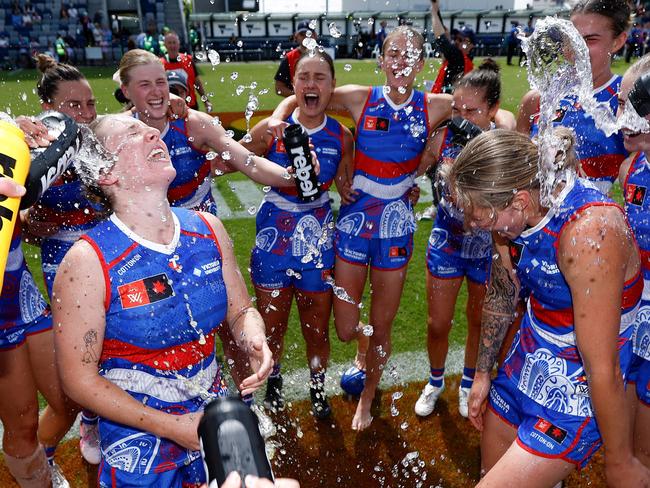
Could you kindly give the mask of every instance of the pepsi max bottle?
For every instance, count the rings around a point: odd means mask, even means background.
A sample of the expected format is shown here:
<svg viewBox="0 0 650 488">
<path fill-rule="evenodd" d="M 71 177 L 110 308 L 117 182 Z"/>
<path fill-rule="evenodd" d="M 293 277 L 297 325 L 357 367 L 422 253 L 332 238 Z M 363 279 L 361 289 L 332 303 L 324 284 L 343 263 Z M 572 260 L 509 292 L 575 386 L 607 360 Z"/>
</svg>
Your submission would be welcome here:
<svg viewBox="0 0 650 488">
<path fill-rule="evenodd" d="M 316 200 L 320 195 L 320 190 L 318 180 L 318 176 L 315 171 L 312 160 L 308 135 L 301 125 L 297 124 L 290 124 L 284 131 L 283 142 L 288 156 L 294 169 L 295 181 L 299 198 L 305 202 L 310 202 Z"/>
<path fill-rule="evenodd" d="M 266 453 L 264 442 L 259 430 L 257 418 L 248 406 L 239 399 L 234 397 L 218 397 L 206 407 L 198 428 L 198 433 L 201 443 L 201 451 L 206 471 L 209 488 L 215 488 L 222 485 L 230 472 L 237 471 L 240 475 L 243 483 L 245 476 L 249 474 L 274 481 L 274 477 Z"/>
</svg>

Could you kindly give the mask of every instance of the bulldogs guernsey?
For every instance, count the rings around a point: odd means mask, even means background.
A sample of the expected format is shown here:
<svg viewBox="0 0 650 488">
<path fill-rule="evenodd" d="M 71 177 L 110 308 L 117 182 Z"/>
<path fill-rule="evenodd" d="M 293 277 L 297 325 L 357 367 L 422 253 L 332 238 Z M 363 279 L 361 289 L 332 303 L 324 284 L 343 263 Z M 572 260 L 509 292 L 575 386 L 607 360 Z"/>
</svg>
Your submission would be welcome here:
<svg viewBox="0 0 650 488">
<path fill-rule="evenodd" d="M 576 152 L 580 160 L 581 174 L 587 178 L 606 195 L 613 183 L 617 179 L 620 166 L 628 154 L 624 147 L 622 133 L 618 132 L 608 137 L 596 127 L 593 118 L 585 113 L 580 104 L 574 99 L 569 98 L 561 101 L 554 124 L 572 128 L 576 135 Z M 618 94 L 622 77 L 615 74 L 605 85 L 594 90 L 594 98 L 598 101 L 609 105 L 612 113 L 616 114 L 618 107 Z M 531 135 L 536 136 L 538 128 L 536 120 L 532 127 Z"/>
<path fill-rule="evenodd" d="M 623 186 L 626 214 L 640 249 L 645 286 L 641 306 L 638 312 L 633 344 L 635 354 L 650 362 L 650 217 L 650 195 L 648 191 L 650 184 L 650 168 L 644 152 L 638 152 L 632 161 Z"/>
<path fill-rule="evenodd" d="M 172 206 L 204 211 L 216 215 L 216 205 L 211 192 L 211 165 L 204 152 L 197 149 L 190 143 L 185 120 L 179 119 L 168 123 L 161 136 L 169 151 L 172 162 L 177 174 L 175 178 L 171 183 L 168 190 L 168 200 Z"/>
<path fill-rule="evenodd" d="M 428 136 L 428 116 L 425 94 L 414 89 L 406 102 L 397 107 L 384 92 L 388 87 L 377 86 L 369 88 L 369 94 L 357 125 L 353 188 L 359 194 L 354 203 L 342 206 L 337 223 L 337 229 L 344 233 L 369 239 L 399 237 L 414 233 L 416 226 L 411 204 L 408 197 Z"/>
<path fill-rule="evenodd" d="M 596 188 L 578 179 L 572 178 L 561 192 L 559 208 L 551 209 L 537 226 L 522 233 L 510 246 L 510 253 L 522 286 L 532 291 L 527 302 L 527 312 L 503 366 L 503 372 L 526 397 L 551 410 L 576 417 L 593 417 L 594 413 L 590 398 L 586 375 L 576 344 L 571 292 L 559 269 L 556 252 L 563 227 L 590 206 L 616 205 Z M 642 292 L 643 283 L 640 274 L 625 284 L 622 298 L 621 319 L 618 345 L 621 370 L 626 374 L 631 360 L 631 337 L 635 318 Z"/>
<path fill-rule="evenodd" d="M 434 250 L 452 256 L 468 259 L 483 259 L 490 257 L 491 247 L 491 237 L 490 232 L 477 230 L 469 234 L 464 228 L 464 219 L 462 213 L 450 203 L 444 194 L 439 204 L 435 222 L 430 235 L 428 247 L 428 253 Z M 453 132 L 446 128 L 440 153 L 439 166 L 446 164 L 453 164 L 462 149 L 459 145 L 452 144 Z M 447 193 L 445 187 L 443 193 Z"/>
<path fill-rule="evenodd" d="M 344 135 L 341 124 L 333 118 L 326 116 L 322 124 L 314 129 L 306 129 L 318 158 L 320 165 L 319 184 L 322 192 L 319 198 L 312 202 L 304 202 L 299 199 L 295 186 L 272 188 L 266 194 L 256 217 L 257 235 L 255 244 L 257 249 L 280 256 L 301 258 L 308 254 L 312 254 L 315 262 L 322 262 L 324 268 L 332 268 L 334 259 L 332 248 L 333 220 L 328 190 L 332 184 L 343 154 L 343 139 Z M 266 155 L 267 159 L 283 167 L 289 167 L 291 163 L 281 140 L 275 140 L 271 145 Z M 291 124 L 299 123 L 294 114 L 286 120 Z"/>
<path fill-rule="evenodd" d="M 100 374 L 149 407 L 172 414 L 183 414 L 201 410 L 210 398 L 226 393 L 221 382 L 220 368 L 215 355 L 215 332 L 226 316 L 227 296 L 222 274 L 222 257 L 215 234 L 200 214 L 183 209 L 173 209 L 175 234 L 171 244 L 163 245 L 147 241 L 133 234 L 115 215 L 100 224 L 83 237 L 95 250 L 102 264 L 106 285 L 106 322 L 102 353 L 99 362 Z M 100 417 L 101 450 L 106 463 L 116 469 L 136 474 L 158 473 L 181 467 L 199 457 L 199 452 L 188 450 L 168 440 Z"/>
</svg>

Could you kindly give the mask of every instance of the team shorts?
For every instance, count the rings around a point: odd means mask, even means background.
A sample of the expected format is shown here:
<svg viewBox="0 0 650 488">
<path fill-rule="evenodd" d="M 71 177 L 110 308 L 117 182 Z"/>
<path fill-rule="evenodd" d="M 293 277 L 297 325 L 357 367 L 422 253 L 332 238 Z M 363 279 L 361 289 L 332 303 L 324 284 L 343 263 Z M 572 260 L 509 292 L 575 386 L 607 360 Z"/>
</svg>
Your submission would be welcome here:
<svg viewBox="0 0 650 488">
<path fill-rule="evenodd" d="M 187 465 L 174 469 L 157 473 L 150 473 L 146 474 L 134 473 L 115 468 L 110 466 L 102 456 L 98 474 L 98 484 L 100 488 L 129 488 L 144 487 L 189 488 L 197 488 L 206 482 L 205 468 L 201 456 L 192 461 Z"/>
<path fill-rule="evenodd" d="M 401 269 L 407 265 L 412 255 L 413 247 L 413 233 L 401 237 L 385 238 L 364 238 L 345 233 L 338 230 L 335 233 L 334 244 L 336 255 L 342 260 L 356 265 L 369 266 L 376 269 L 389 271 Z"/>
<path fill-rule="evenodd" d="M 650 361 L 649 361 L 635 354 L 634 353 L 628 376 L 628 383 L 635 385 L 637 396 L 640 402 L 649 407 L 650 407 Z"/>
<path fill-rule="evenodd" d="M 497 377 L 493 380 L 490 391 L 489 408 L 504 421 L 517 429 L 517 442 L 520 447 L 537 456 L 548 458 L 558 458 L 583 468 L 603 443 L 595 419 L 591 417 L 582 417 L 564 414 L 545 408 L 522 393 L 503 371 L 499 370 Z"/>
<path fill-rule="evenodd" d="M 28 336 L 47 331 L 52 329 L 52 318 L 48 308 L 40 316 L 27 323 L 19 322 L 8 327 L 0 328 L 0 352 L 14 349 L 22 345 L 26 340 Z"/>
<path fill-rule="evenodd" d="M 305 292 L 326 292 L 332 289 L 331 285 L 327 283 L 327 279 L 331 276 L 334 264 L 334 252 L 331 248 L 322 252 L 320 256 L 313 257 L 303 264 L 302 257 L 290 256 L 282 256 L 262 250 L 255 246 L 252 251 L 250 265 L 252 282 L 256 287 L 270 290 L 283 289 L 292 287 Z"/>
<path fill-rule="evenodd" d="M 457 255 L 450 254 L 435 248 L 429 246 L 427 250 L 426 262 L 428 270 L 432 277 L 440 279 L 449 279 L 466 277 L 472 282 L 480 284 L 484 284 L 488 281 L 491 259 L 489 256 L 484 258 L 463 258 Z"/>
</svg>

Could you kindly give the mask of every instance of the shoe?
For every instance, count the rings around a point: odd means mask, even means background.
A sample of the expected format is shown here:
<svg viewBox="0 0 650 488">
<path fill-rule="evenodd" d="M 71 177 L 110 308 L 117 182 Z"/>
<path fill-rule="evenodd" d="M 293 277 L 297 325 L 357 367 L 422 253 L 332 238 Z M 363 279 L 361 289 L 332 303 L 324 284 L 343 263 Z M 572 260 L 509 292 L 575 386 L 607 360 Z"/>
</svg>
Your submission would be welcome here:
<svg viewBox="0 0 650 488">
<path fill-rule="evenodd" d="M 275 435 L 277 431 L 275 425 L 272 420 L 264 411 L 261 407 L 254 403 L 250 408 L 257 417 L 258 419 L 258 424 L 260 433 L 264 440 L 266 440 L 271 437 Z"/>
<path fill-rule="evenodd" d="M 445 388 L 444 381 L 441 387 L 435 387 L 428 383 L 425 386 L 419 398 L 416 403 L 414 409 L 417 416 L 429 416 L 433 411 L 438 398 Z"/>
<path fill-rule="evenodd" d="M 96 465 L 100 464 L 101 458 L 100 441 L 99 436 L 98 425 L 97 423 L 91 424 L 85 424 L 82 420 L 79 425 L 80 431 L 80 449 L 82 456 L 89 464 Z"/>
<path fill-rule="evenodd" d="M 318 387 L 313 387 L 313 385 L 310 389 L 310 396 L 312 407 L 312 413 L 317 419 L 322 420 L 330 416 L 331 414 L 331 408 L 329 405 L 327 397 L 322 386 Z"/>
<path fill-rule="evenodd" d="M 461 416 L 468 419 L 468 399 L 470 391 L 470 388 L 459 387 L 459 400 L 458 409 Z"/>
<path fill-rule="evenodd" d="M 63 474 L 59 466 L 54 462 L 50 467 L 52 486 L 54 488 L 70 488 L 70 484 Z"/>
<path fill-rule="evenodd" d="M 420 219 L 423 220 L 434 220 L 436 216 L 437 212 L 437 206 L 433 205 L 432 205 L 428 207 L 420 214 Z"/>
<path fill-rule="evenodd" d="M 264 406 L 270 410 L 275 411 L 284 409 L 285 403 L 282 393 L 283 380 L 281 374 L 276 377 L 269 377 L 267 381 L 267 386 L 264 401 Z"/>
</svg>

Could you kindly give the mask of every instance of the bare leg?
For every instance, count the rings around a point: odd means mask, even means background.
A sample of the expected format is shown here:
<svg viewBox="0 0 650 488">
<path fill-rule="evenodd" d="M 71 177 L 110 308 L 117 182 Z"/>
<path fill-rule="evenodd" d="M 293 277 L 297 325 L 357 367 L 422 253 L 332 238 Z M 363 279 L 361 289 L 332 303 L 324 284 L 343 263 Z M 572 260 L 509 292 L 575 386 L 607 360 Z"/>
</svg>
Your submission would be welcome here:
<svg viewBox="0 0 650 488">
<path fill-rule="evenodd" d="M 468 279 L 467 281 L 468 291 L 468 298 L 466 310 L 468 326 L 467 341 L 466 340 L 464 366 L 473 369 L 476 367 L 480 334 L 482 308 L 485 295 L 487 289 L 485 284 L 474 282 Z"/>
<path fill-rule="evenodd" d="M 255 291 L 257 298 L 257 308 L 265 323 L 269 347 L 273 355 L 274 362 L 277 364 L 282 358 L 284 343 L 284 339 L 288 326 L 289 315 L 294 292 L 292 287 L 273 291 L 256 287 Z"/>
<path fill-rule="evenodd" d="M 360 309 L 358 305 L 361 301 L 367 277 L 367 266 L 353 265 L 336 257 L 335 271 L 336 285 L 342 288 L 348 296 L 355 303 L 350 303 L 335 295 L 333 301 L 333 306 L 336 332 L 341 341 L 346 342 L 358 337 L 357 332 L 360 315 Z"/>
<path fill-rule="evenodd" d="M 332 292 L 316 293 L 312 292 L 296 291 L 296 298 L 301 321 L 302 332 L 306 345 L 307 358 L 309 363 L 310 372 L 318 372 L 326 370 L 328 365 L 330 353 L 329 332 L 329 321 L 331 313 L 332 301 Z"/>
<path fill-rule="evenodd" d="M 373 327 L 373 333 L 370 337 L 367 359 L 366 383 L 359 400 L 352 424 L 353 430 L 362 430 L 368 427 L 373 419 L 370 413 L 371 405 L 385 365 L 390 357 L 391 349 L 391 343 L 390 336 L 393 322 L 398 310 L 403 287 L 406 276 L 406 267 L 397 270 L 383 271 L 371 269 L 370 277 L 372 290 L 372 296 L 370 314 L 370 322 Z"/>
<path fill-rule="evenodd" d="M 637 401 L 635 421 L 634 424 L 635 428 L 634 437 L 634 449 L 636 457 L 647 467 L 650 467 L 650 407 L 642 402 Z"/>
<path fill-rule="evenodd" d="M 445 279 L 436 278 L 426 272 L 426 285 L 428 309 L 427 326 L 427 348 L 430 367 L 438 369 L 444 368 L 449 346 L 448 338 L 452 325 L 455 304 L 463 278 Z"/>
</svg>

